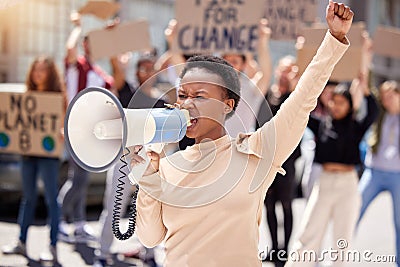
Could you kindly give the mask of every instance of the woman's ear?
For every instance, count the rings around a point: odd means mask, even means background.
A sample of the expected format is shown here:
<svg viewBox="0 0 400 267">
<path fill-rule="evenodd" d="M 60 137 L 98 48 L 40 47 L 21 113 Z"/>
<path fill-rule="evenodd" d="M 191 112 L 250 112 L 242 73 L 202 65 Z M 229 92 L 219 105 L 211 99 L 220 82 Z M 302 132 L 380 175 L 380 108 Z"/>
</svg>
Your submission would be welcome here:
<svg viewBox="0 0 400 267">
<path fill-rule="evenodd" d="M 228 113 L 232 112 L 233 109 L 235 104 L 235 100 L 233 99 L 226 99 L 225 101 L 224 99 L 225 106 L 224 110 L 225 114 L 230 114 Z"/>
</svg>

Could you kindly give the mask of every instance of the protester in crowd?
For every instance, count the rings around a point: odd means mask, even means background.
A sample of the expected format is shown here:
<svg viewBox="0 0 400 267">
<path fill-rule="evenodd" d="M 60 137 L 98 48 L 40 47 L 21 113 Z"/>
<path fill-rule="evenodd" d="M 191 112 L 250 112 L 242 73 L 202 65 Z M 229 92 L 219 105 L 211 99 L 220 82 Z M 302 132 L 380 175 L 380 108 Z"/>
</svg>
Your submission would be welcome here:
<svg viewBox="0 0 400 267">
<path fill-rule="evenodd" d="M 69 162 L 68 179 L 60 190 L 58 201 L 62 211 L 59 232 L 59 239 L 66 242 L 85 242 L 88 240 L 95 240 L 94 231 L 86 224 L 86 198 L 89 175 L 87 171 L 83 169 L 71 158 Z M 113 79 L 92 62 L 88 36 L 84 36 L 83 45 L 84 55 L 78 55 L 78 41 L 81 33 L 80 16 L 78 13 L 71 13 L 71 20 L 75 26 L 70 35 L 66 44 L 67 54 L 65 59 L 67 98 L 69 103 L 77 93 L 86 88 L 92 86 L 99 86 L 111 89 Z M 73 236 L 70 236 L 67 227 L 67 220 L 73 221 L 75 227 Z"/>
<path fill-rule="evenodd" d="M 381 111 L 377 121 L 372 129 L 372 133 L 370 137 L 370 149 L 368 150 L 365 162 L 366 168 L 361 178 L 359 185 L 359 191 L 361 192 L 362 200 L 359 222 L 361 221 L 370 203 L 382 192 L 387 191 L 391 194 L 393 207 L 393 214 L 396 237 L 396 264 L 400 265 L 400 166 L 400 84 L 392 80 L 384 82 L 380 87 L 380 95 Z"/>
<path fill-rule="evenodd" d="M 331 102 L 333 93 L 334 90 L 339 83 L 338 82 L 329 80 L 320 96 L 317 101 L 317 106 L 313 112 L 312 113 L 313 116 L 320 118 L 327 118 L 329 115 L 329 103 Z"/>
<path fill-rule="evenodd" d="M 317 98 L 323 89 L 335 65 L 345 52 L 349 44 L 346 35 L 350 28 L 353 16 L 353 12 L 342 4 L 330 2 L 326 12 L 329 29 L 316 55 L 303 75 L 294 91 L 282 105 L 277 115 L 255 132 L 241 135 L 233 139 L 225 132 L 224 121 L 236 109 L 240 95 L 240 84 L 237 72 L 225 60 L 211 56 L 199 56 L 189 59 L 182 73 L 177 102 L 184 109 L 188 110 L 192 118 L 186 132 L 187 136 L 195 139 L 196 144 L 161 160 L 157 153 L 148 152 L 151 162 L 144 176 L 139 182 L 140 186 L 138 198 L 137 234 L 142 243 L 151 248 L 165 240 L 166 253 L 165 266 L 262 266 L 258 256 L 258 230 L 265 193 L 278 171 L 283 172 L 281 166 L 298 144 L 303 134 L 310 113 L 315 107 Z M 142 159 L 137 155 L 133 155 L 132 165 L 138 164 Z M 215 183 L 221 184 L 227 188 L 217 187 Z"/>
<path fill-rule="evenodd" d="M 367 107 L 362 87 L 368 84 L 370 68 L 372 59 L 372 42 L 367 32 L 362 33 L 363 40 L 360 73 L 352 82 L 349 90 L 351 94 L 353 103 L 353 109 L 356 120 L 362 120 L 365 118 L 367 111 Z M 309 199 L 312 189 L 322 170 L 322 165 L 307 158 L 302 179 L 302 189 L 303 197 Z M 318 117 L 322 120 L 329 118 L 329 103 L 332 99 L 332 92 L 338 84 L 338 82 L 333 80 L 329 80 L 322 94 L 318 99 L 317 107 L 312 113 L 313 117 Z M 308 148 L 315 147 L 313 139 L 309 144 L 304 147 Z M 358 173 L 362 173 L 362 165 L 357 166 Z M 359 146 L 362 147 L 365 142 L 364 139 Z M 364 158 L 363 151 L 361 151 L 361 158 Z"/>
<path fill-rule="evenodd" d="M 3 254 L 19 254 L 27 256 L 26 244 L 29 226 L 31 225 L 34 218 L 35 210 L 37 199 L 37 181 L 39 174 L 43 182 L 48 215 L 50 218 L 50 245 L 49 247 L 50 257 L 47 256 L 48 252 L 41 254 L 41 259 L 51 260 L 57 263 L 57 241 L 59 218 L 59 207 L 57 202 L 58 184 L 60 162 L 58 158 L 43 157 L 35 156 L 22 156 L 22 162 L 21 169 L 23 196 L 21 201 L 18 218 L 18 223 L 20 227 L 19 240 L 18 244 L 14 246 L 8 246 L 3 248 Z M 26 80 L 27 92 L 53 93 L 62 94 L 65 100 L 65 94 L 61 77 L 52 58 L 46 56 L 42 56 L 35 59 L 31 65 Z M 60 138 L 59 142 L 63 142 L 61 132 L 60 128 Z M 62 122 L 64 118 L 60 118 Z"/>
<path fill-rule="evenodd" d="M 186 57 L 178 52 L 178 48 L 176 47 L 176 43 L 175 41 L 177 33 L 178 21 L 175 19 L 171 19 L 168 24 L 164 32 L 165 39 L 167 44 L 167 48 L 165 52 L 160 56 L 155 64 L 155 68 L 160 71 L 165 70 L 169 68 L 168 72 L 170 79 L 171 84 L 175 85 L 178 77 L 181 71 L 186 60 Z"/>
<path fill-rule="evenodd" d="M 272 242 L 271 251 L 273 250 L 274 254 L 268 255 L 265 260 L 272 260 L 279 264 L 279 259 L 276 258 L 277 253 L 280 249 L 287 253 L 288 246 L 292 231 L 293 224 L 292 203 L 295 196 L 296 183 L 295 178 L 295 160 L 302 155 L 299 144 L 294 151 L 282 165 L 286 172 L 285 176 L 278 173 L 274 181 L 268 189 L 264 202 L 267 212 L 267 221 Z M 298 69 L 295 63 L 295 59 L 291 56 L 284 56 L 279 62 L 275 72 L 275 82 L 267 92 L 265 99 L 261 105 L 257 115 L 257 123 L 262 126 L 273 117 L 269 114 L 276 115 L 282 104 L 289 96 L 294 88 L 298 80 Z M 284 243 L 283 247 L 278 247 L 278 225 L 276 213 L 276 204 L 278 201 L 281 203 L 284 217 Z"/>
<path fill-rule="evenodd" d="M 363 31 L 362 36 L 363 41 L 362 48 L 361 67 L 358 76 L 351 82 L 350 91 L 354 104 L 355 118 L 359 121 L 363 119 L 366 115 L 367 111 L 367 103 L 363 97 L 361 87 L 370 85 L 372 80 L 371 81 L 370 77 L 373 55 L 373 51 L 372 47 L 373 43 L 367 31 Z M 360 153 L 361 161 L 364 162 L 365 158 L 368 148 L 368 140 L 369 131 L 364 137 L 360 144 Z M 358 175 L 361 177 L 365 168 L 365 164 L 360 164 L 357 168 Z"/>
<path fill-rule="evenodd" d="M 257 112 L 263 100 L 268 88 L 270 82 L 272 70 L 269 48 L 269 42 L 271 31 L 267 25 L 268 23 L 266 19 L 262 19 L 259 23 L 259 28 L 258 32 L 259 36 L 257 44 L 257 52 L 259 68 L 259 71 L 255 72 L 254 69 L 256 70 L 255 61 L 250 58 L 248 63 L 245 54 L 229 53 L 224 54 L 223 58 L 233 66 L 239 73 L 239 77 L 242 90 L 241 91 L 241 100 L 239 103 L 234 115 L 226 122 L 226 128 L 229 135 L 236 137 L 241 132 L 251 132 L 255 130 Z M 251 79 L 243 72 L 248 69 L 252 69 L 251 73 L 252 77 Z"/>
<path fill-rule="evenodd" d="M 303 196 L 308 200 L 311 194 L 314 185 L 321 173 L 322 169 L 322 165 L 317 162 L 313 161 L 313 158 L 310 158 L 305 164 L 302 179 L 302 192 Z M 319 118 L 323 121 L 329 118 L 329 103 L 332 99 L 333 92 L 335 88 L 339 83 L 335 81 L 329 80 L 322 94 L 318 99 L 317 105 L 316 109 L 312 113 L 312 115 Z M 362 120 L 365 116 L 366 111 L 366 107 L 364 108 L 361 103 L 364 98 L 362 88 L 360 91 L 360 80 L 361 79 L 357 78 L 352 81 L 351 86 L 349 90 L 352 97 L 353 105 L 353 109 L 355 116 L 356 120 Z M 314 140 L 309 140 L 310 143 L 305 146 L 308 148 L 315 148 L 315 144 Z M 360 116 L 361 113 L 364 116 Z M 357 168 L 361 168 L 358 165 Z M 362 140 L 361 144 L 364 142 Z"/>
<path fill-rule="evenodd" d="M 333 237 L 335 242 L 345 240 L 350 248 L 360 205 L 360 196 L 357 190 L 358 178 L 356 167 L 360 163 L 360 156 L 359 145 L 364 135 L 377 116 L 378 111 L 376 103 L 367 85 L 362 88 L 367 104 L 367 116 L 359 122 L 355 118 L 353 108 L 353 101 L 347 85 L 341 83 L 333 91 L 332 100 L 329 105 L 329 116 L 325 119 L 311 116 L 307 125 L 315 135 L 316 143 L 314 162 L 321 164 L 322 168 L 318 182 L 315 184 L 309 200 L 307 204 L 299 233 L 299 237 L 293 248 L 301 254 L 305 251 L 319 251 L 325 233 L 329 222 L 333 221 Z M 315 261 L 311 259 L 305 259 L 301 262 L 290 261 L 289 266 L 314 266 Z M 344 263 L 340 261 L 335 261 L 334 266 Z"/>
<path fill-rule="evenodd" d="M 111 63 L 113 70 L 115 80 L 115 84 L 120 102 L 124 108 L 163 108 L 165 103 L 163 100 L 153 97 L 155 88 L 153 87 L 155 80 L 153 76 L 156 72 L 154 66 L 155 62 L 155 58 L 150 55 L 143 54 L 138 60 L 136 66 L 136 77 L 139 87 L 134 87 L 126 81 L 124 69 L 121 66 L 121 61 L 116 57 L 111 59 Z M 129 173 L 129 166 L 126 166 L 122 161 L 118 161 L 112 168 L 107 171 L 107 176 L 106 187 L 103 202 L 103 210 L 100 217 L 101 233 L 99 239 L 99 248 L 95 250 L 95 257 L 94 266 L 98 267 L 105 266 L 109 266 L 113 264 L 112 257 L 110 249 L 114 238 L 112 231 L 113 210 L 115 206 L 115 202 L 119 182 L 118 178 L 122 175 L 120 170 L 127 174 Z M 156 266 L 153 249 L 149 249 L 143 248 L 130 253 L 134 256 L 143 260 L 144 262 L 152 267 Z M 120 210 L 124 212 L 131 199 L 132 191 L 132 187 L 126 176 L 120 203 Z"/>
<path fill-rule="evenodd" d="M 314 155 L 310 157 L 305 157 L 305 161 L 303 173 L 301 181 L 302 196 L 308 200 L 311 194 L 314 185 L 316 181 L 320 175 L 322 168 L 321 164 L 313 161 Z M 335 88 L 338 84 L 338 82 L 329 80 L 320 96 L 317 101 L 317 105 L 313 112 L 312 111 L 312 116 L 320 118 L 322 121 L 329 117 L 329 104 L 332 99 L 332 95 Z M 315 142 L 315 140 L 310 138 L 314 135 L 310 133 L 310 137 L 309 139 L 305 138 L 304 141 L 304 148 L 309 150 L 310 153 L 314 154 Z"/>
</svg>

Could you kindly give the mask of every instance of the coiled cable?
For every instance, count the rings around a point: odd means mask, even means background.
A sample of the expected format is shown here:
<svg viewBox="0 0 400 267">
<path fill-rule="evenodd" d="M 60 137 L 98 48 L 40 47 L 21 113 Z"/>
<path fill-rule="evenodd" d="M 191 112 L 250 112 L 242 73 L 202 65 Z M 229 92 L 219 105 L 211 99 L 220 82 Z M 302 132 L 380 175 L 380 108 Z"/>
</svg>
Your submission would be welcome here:
<svg viewBox="0 0 400 267">
<path fill-rule="evenodd" d="M 130 149 L 126 148 L 126 152 L 121 156 L 120 160 L 122 164 L 119 169 L 120 175 L 118 179 L 118 183 L 115 197 L 114 201 L 114 205 L 112 223 L 112 230 L 115 237 L 120 240 L 126 240 L 130 238 L 134 233 L 136 225 L 136 212 L 137 214 L 136 206 L 136 202 L 139 189 L 138 183 L 135 186 L 135 192 L 134 190 L 129 213 L 128 229 L 125 233 L 121 233 L 120 229 L 121 209 L 123 192 L 127 175 L 123 169 L 128 165 L 126 158 L 130 153 Z"/>
</svg>

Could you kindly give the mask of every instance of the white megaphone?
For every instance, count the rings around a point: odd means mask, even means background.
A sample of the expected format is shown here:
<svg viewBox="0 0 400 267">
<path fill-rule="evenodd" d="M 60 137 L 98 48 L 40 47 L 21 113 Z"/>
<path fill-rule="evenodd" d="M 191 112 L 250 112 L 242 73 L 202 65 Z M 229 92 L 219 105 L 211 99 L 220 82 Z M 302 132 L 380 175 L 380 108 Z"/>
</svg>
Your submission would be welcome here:
<svg viewBox="0 0 400 267">
<path fill-rule="evenodd" d="M 178 142 L 185 136 L 188 123 L 190 122 L 189 111 L 172 108 L 136 109 L 124 109 L 117 98 L 109 91 L 105 89 L 97 87 L 90 87 L 77 94 L 68 107 L 65 119 L 64 131 L 66 143 L 66 147 L 77 164 L 88 171 L 99 172 L 106 170 L 118 161 L 125 148 L 135 145 L 170 143 Z M 147 167 L 147 164 L 134 167 L 129 178 L 133 184 L 131 175 L 138 179 L 140 178 Z M 140 154 L 142 157 L 147 158 L 143 148 Z M 150 161 L 146 159 L 147 163 Z"/>
</svg>

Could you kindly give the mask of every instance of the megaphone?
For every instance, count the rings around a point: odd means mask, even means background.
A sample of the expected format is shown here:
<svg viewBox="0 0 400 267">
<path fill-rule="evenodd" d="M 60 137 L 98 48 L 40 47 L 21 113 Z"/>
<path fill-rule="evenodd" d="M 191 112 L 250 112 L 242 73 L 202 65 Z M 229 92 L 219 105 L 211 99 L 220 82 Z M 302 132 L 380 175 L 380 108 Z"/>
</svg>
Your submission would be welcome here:
<svg viewBox="0 0 400 267">
<path fill-rule="evenodd" d="M 189 111 L 175 108 L 131 109 L 124 109 L 117 98 L 108 90 L 98 87 L 89 87 L 82 91 L 76 95 L 67 109 L 65 120 L 64 131 L 67 148 L 71 156 L 79 166 L 89 171 L 96 172 L 100 172 L 108 169 L 118 161 L 126 146 L 167 143 L 174 143 L 179 141 L 185 136 L 188 123 L 190 122 Z M 137 177 L 142 175 L 147 165 L 140 168 L 139 172 L 135 166 Z M 142 156 L 146 155 L 143 148 L 143 152 Z"/>
</svg>

